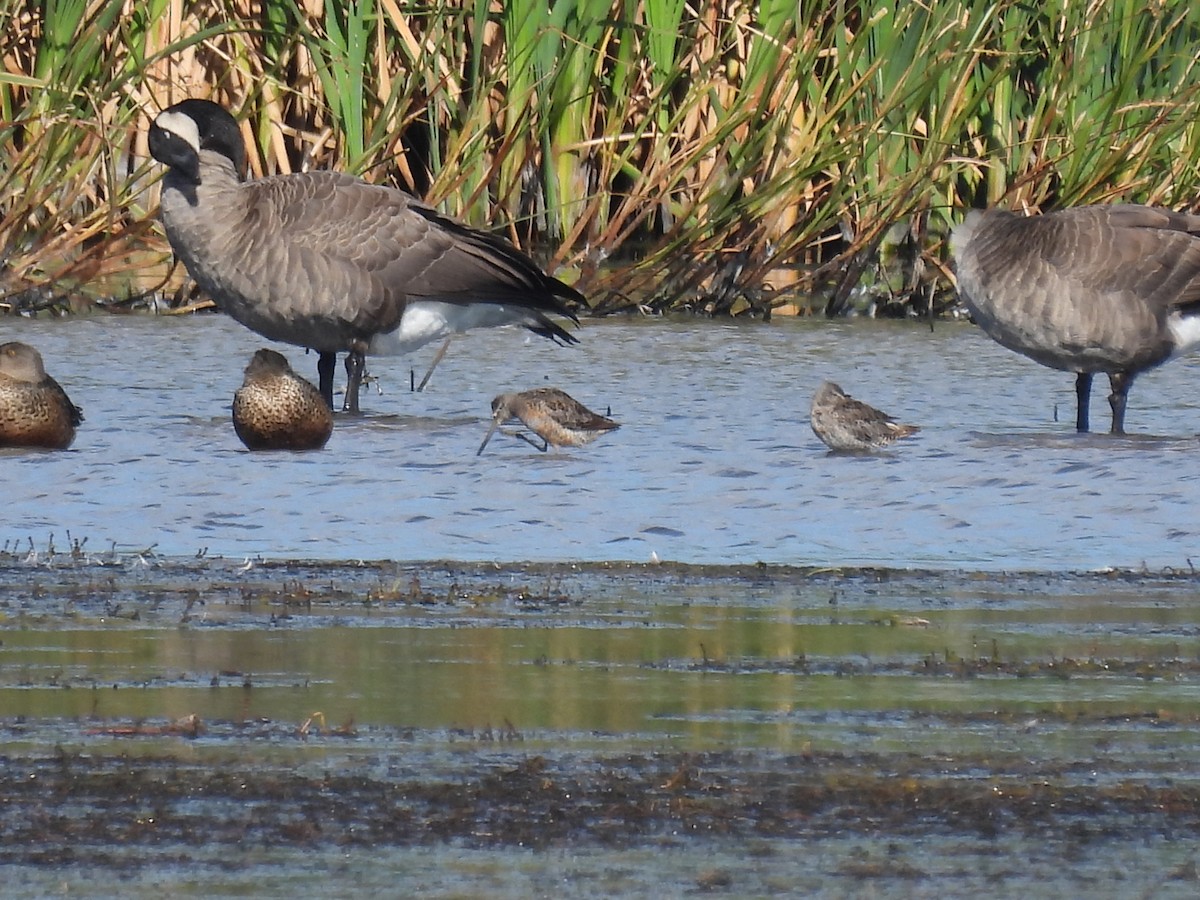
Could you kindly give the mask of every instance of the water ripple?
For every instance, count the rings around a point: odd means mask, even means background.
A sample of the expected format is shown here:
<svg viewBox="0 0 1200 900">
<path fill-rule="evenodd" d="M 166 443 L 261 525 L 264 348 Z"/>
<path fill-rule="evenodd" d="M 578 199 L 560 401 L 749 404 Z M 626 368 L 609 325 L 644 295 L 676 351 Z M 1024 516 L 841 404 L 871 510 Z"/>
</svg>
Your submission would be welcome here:
<svg viewBox="0 0 1200 900">
<path fill-rule="evenodd" d="M 916 326 L 904 323 L 778 321 L 752 326 L 706 322 L 585 322 L 579 346 L 562 349 L 509 330 L 474 334 L 455 344 L 423 394 L 408 392 L 408 370 L 430 356 L 370 362 L 384 393 L 370 392 L 361 419 L 341 418 L 325 452 L 250 454 L 240 446 L 229 423 L 229 405 L 246 360 L 264 341 L 223 317 L 181 320 L 130 317 L 0 322 L 0 339 L 32 342 L 88 417 L 69 453 L 0 452 L 6 497 L 3 539 L 42 541 L 69 531 L 99 547 L 112 542 L 189 556 L 201 548 L 229 556 L 483 560 L 670 559 L 691 562 L 1062 569 L 1180 565 L 1200 554 L 1194 527 L 1200 472 L 1181 464 L 1197 447 L 1200 401 L 1191 400 L 1200 362 L 1185 359 L 1139 377 L 1130 399 L 1129 436 L 1075 435 L 1062 416 L 1074 403 L 1073 380 L 1004 350 L 967 325 Z M 498 434 L 481 457 L 475 457 L 497 391 L 557 384 L 593 408 L 610 408 L 624 427 L 587 448 L 542 452 Z M 808 428 L 809 393 L 824 377 L 923 430 L 916 438 L 877 458 L 829 454 Z M 316 363 L 296 348 L 279 347 L 308 378 Z M 1105 422 L 1099 399 L 1092 418 Z"/>
</svg>

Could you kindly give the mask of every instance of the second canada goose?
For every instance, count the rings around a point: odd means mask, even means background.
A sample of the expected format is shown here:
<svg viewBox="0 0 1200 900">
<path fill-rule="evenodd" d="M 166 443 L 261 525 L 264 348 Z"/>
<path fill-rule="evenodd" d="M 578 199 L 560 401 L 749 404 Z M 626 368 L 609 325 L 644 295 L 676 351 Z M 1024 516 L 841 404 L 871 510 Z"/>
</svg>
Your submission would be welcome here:
<svg viewBox="0 0 1200 900">
<path fill-rule="evenodd" d="M 973 211 L 952 232 L 950 242 L 956 268 L 959 294 L 982 329 L 999 343 L 1049 367 L 1076 373 L 1077 431 L 1089 430 L 1088 404 L 1093 374 L 1103 372 L 1110 378 L 1111 433 L 1123 434 L 1127 392 L 1136 375 L 1200 344 L 1200 217 L 1137 205 L 1102 205 L 1071 208 L 1030 218 L 1003 210 Z"/>
<path fill-rule="evenodd" d="M 617 422 L 593 412 L 566 393 L 556 388 L 539 388 L 517 393 L 506 393 L 495 397 L 491 404 L 493 413 L 490 427 L 477 452 L 477 456 L 481 454 L 495 431 L 502 423 L 516 417 L 543 440 L 541 445 L 519 431 L 516 435 L 544 453 L 551 446 L 582 446 L 593 441 L 601 435 L 620 427 Z"/>
<path fill-rule="evenodd" d="M 506 241 L 454 221 L 403 192 L 328 170 L 242 181 L 245 151 L 236 121 L 225 109 L 209 101 L 189 98 L 157 115 L 149 131 L 150 154 L 169 168 L 162 182 L 161 218 L 172 247 L 192 277 L 223 311 L 264 337 L 317 350 L 321 393 L 331 407 L 336 353 L 346 352 L 347 384 L 344 409 L 356 413 L 365 355 L 403 353 L 472 328 L 517 324 L 563 345 L 578 341 L 548 314 L 579 320 L 565 303 L 584 300 L 576 290 L 550 276 Z"/>
<path fill-rule="evenodd" d="M 0 345 L 0 447 L 39 447 L 51 449 L 65 449 L 70 446 L 83 419 L 82 411 L 73 404 L 59 383 L 46 373 L 41 355 L 34 347 L 20 342 L 10 342 Z"/>
<path fill-rule="evenodd" d="M 848 395 L 835 383 L 823 381 L 813 396 L 810 411 L 810 421 L 813 433 L 832 450 L 846 452 L 858 452 L 878 450 L 921 430 L 918 426 L 897 423 L 885 413 Z"/>
</svg>

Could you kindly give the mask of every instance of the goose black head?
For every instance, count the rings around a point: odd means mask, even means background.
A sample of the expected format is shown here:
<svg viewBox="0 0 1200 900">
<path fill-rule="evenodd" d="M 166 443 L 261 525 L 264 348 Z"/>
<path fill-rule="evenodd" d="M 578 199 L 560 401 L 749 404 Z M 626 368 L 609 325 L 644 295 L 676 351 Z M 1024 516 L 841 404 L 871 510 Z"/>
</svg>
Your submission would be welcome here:
<svg viewBox="0 0 1200 900">
<path fill-rule="evenodd" d="M 151 155 L 160 162 L 183 175 L 196 184 L 200 183 L 200 150 L 211 150 L 228 158 L 240 175 L 244 168 L 245 152 L 242 138 L 235 120 L 229 112 L 211 101 L 189 98 L 159 113 L 151 125 L 148 142 Z"/>
</svg>

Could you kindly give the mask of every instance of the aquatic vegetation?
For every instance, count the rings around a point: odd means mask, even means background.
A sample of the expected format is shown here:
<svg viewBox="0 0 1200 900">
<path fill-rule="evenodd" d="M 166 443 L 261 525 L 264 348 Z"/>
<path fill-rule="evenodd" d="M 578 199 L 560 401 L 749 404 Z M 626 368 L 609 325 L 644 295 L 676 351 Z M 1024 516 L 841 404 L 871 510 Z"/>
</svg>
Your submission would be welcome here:
<svg viewBox="0 0 1200 900">
<path fill-rule="evenodd" d="M 37 6 L 0 0 L 5 71 L 0 80 L 0 310 L 84 311 L 97 301 L 130 305 L 144 291 L 158 300 L 181 284 L 167 279 L 166 246 L 153 220 L 157 176 L 144 147 L 148 116 L 186 95 L 204 95 L 242 110 L 252 174 L 335 167 L 411 190 L 475 226 L 492 227 L 541 255 L 588 295 L 595 311 L 688 309 L 713 314 L 767 314 L 776 309 L 910 313 L 944 308 L 945 236 L 960 207 L 997 204 L 1049 207 L 1113 200 L 1184 206 L 1200 171 L 1197 59 L 1200 11 L 1190 4 L 977 2 L 881 7 L 857 3 L 708 3 L 698 14 L 678 0 L 492 4 L 462 0 L 413 9 L 378 2 L 253 4 L 245 0 L 207 0 L 179 9 L 164 2 L 54 0 Z"/>
<path fill-rule="evenodd" d="M 715 837 L 817 839 L 848 832 L 917 842 L 947 830 L 993 840 L 1028 833 L 1053 842 L 1094 832 L 1120 840 L 1195 839 L 1200 790 L 1194 783 L 1130 778 L 1116 766 L 1090 778 L 1009 753 L 979 754 L 948 750 L 932 760 L 905 753 L 812 751 L 782 757 L 751 751 L 688 753 L 531 753 L 518 760 L 498 760 L 488 748 L 522 740 L 510 725 L 457 735 L 373 728 L 372 741 L 404 746 L 404 758 L 421 762 L 391 769 L 378 765 L 379 749 L 371 761 L 352 757 L 316 771 L 258 749 L 268 745 L 293 752 L 311 737 L 305 728 L 262 720 L 205 723 L 189 716 L 177 721 L 105 721 L 87 727 L 91 735 L 146 743 L 133 764 L 123 747 L 58 748 L 56 755 L 11 755 L 0 779 L 10 806 L 2 859 L 7 864 L 58 860 L 109 867 L 148 847 L 169 847 L 185 862 L 208 861 L 211 849 L 254 841 L 311 852 L 320 846 L 383 848 L 453 842 L 467 847 L 660 846 L 664 836 L 710 841 Z M 362 731 L 348 726 L 316 732 L 328 754 L 363 742 Z M 212 750 L 204 758 L 164 742 L 201 737 Z M 456 741 L 476 744 L 451 756 L 430 749 Z M 148 795 L 154 797 L 154 816 L 139 816 Z"/>
<path fill-rule="evenodd" d="M 1074 885 L 1099 883 L 1195 886 L 1194 850 L 1200 830 L 1200 784 L 1185 764 L 1200 748 L 1195 572 L 992 573 L 844 567 L 352 562 L 157 557 L 148 565 L 65 559 L 58 568 L 8 558 L 0 550 L 0 742 L 1 862 L 25 879 L 53 864 L 52 878 L 84 877 L 102 893 L 131 881 L 179 884 L 183 867 L 211 886 L 279 872 L 311 884 L 344 878 L 347 857 L 358 854 L 411 878 L 413 857 L 492 851 L 481 877 L 548 858 L 555 882 L 593 895 L 600 880 L 560 866 L 565 852 L 584 858 L 628 849 L 671 895 L 726 885 L 741 895 L 820 894 L 847 884 L 905 897 L 913 878 L 938 879 L 953 893 L 970 877 L 963 860 L 983 859 L 986 883 L 1006 896 L 1045 878 L 1031 863 L 1066 872 Z M 1140 866 L 1111 861 L 1122 847 L 1153 848 Z M 762 891 L 749 877 L 766 866 L 782 889 Z M 780 864 L 802 866 L 809 883 L 777 876 Z M 685 850 L 699 863 L 662 871 Z"/>
</svg>

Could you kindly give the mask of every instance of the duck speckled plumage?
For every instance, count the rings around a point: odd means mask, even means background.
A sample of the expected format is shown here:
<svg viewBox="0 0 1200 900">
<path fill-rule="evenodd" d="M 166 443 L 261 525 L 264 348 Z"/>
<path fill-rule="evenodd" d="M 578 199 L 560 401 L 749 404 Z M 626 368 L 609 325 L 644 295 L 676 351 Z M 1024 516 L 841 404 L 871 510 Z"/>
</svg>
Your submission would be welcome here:
<svg viewBox="0 0 1200 900">
<path fill-rule="evenodd" d="M 566 303 L 584 300 L 576 290 L 545 274 L 533 261 L 504 240 L 456 222 L 401 191 L 328 170 L 241 180 L 245 149 L 235 119 L 214 102 L 192 99 L 176 104 L 155 117 L 148 136 L 152 156 L 169 168 L 162 182 L 161 218 L 171 245 L 195 281 L 230 316 L 265 337 L 319 351 L 320 391 L 331 407 L 336 353 L 348 352 L 345 409 L 356 413 L 365 355 L 404 353 L 471 328 L 519 325 L 563 345 L 578 341 L 548 315 L 579 321 Z"/>
<path fill-rule="evenodd" d="M 61 386 L 46 373 L 41 355 L 35 348 L 20 342 L 10 342 L 0 345 L 0 447 L 38 447 L 52 449 L 65 449 L 70 446 L 83 419 L 82 411 L 73 404 Z"/>
<path fill-rule="evenodd" d="M 494 398 L 491 404 L 493 413 L 491 425 L 477 452 L 480 456 L 498 426 L 515 417 L 542 439 L 542 446 L 521 432 L 516 435 L 543 452 L 550 446 L 582 446 L 593 441 L 601 435 L 620 427 L 617 422 L 593 412 L 564 392 L 555 388 L 539 388 L 518 393 L 505 393 Z"/>
<path fill-rule="evenodd" d="M 1200 338 L 1200 217 L 1137 205 L 1076 207 L 1032 217 L 997 209 L 970 212 L 951 234 L 951 251 L 955 262 L 959 295 L 983 330 L 1000 344 L 1051 368 L 1076 373 L 1077 431 L 1088 431 L 1088 404 L 1093 373 L 1107 373 L 1111 385 L 1112 433 L 1123 433 L 1127 392 L 1136 375 L 1194 347 Z"/>
<path fill-rule="evenodd" d="M 333 417 L 330 408 L 316 387 L 293 371 L 285 357 L 275 351 L 263 348 L 257 351 L 246 368 L 243 385 L 235 392 L 232 413 L 235 431 L 246 447 L 252 450 L 306 450 L 323 448 L 332 433 Z"/>
<path fill-rule="evenodd" d="M 847 452 L 867 452 L 881 449 L 900 439 L 914 434 L 920 430 L 918 426 L 897 423 L 885 413 L 846 394 L 837 384 L 826 381 L 819 386 L 812 399 L 810 418 L 812 429 L 819 439 L 833 450 Z"/>
</svg>

